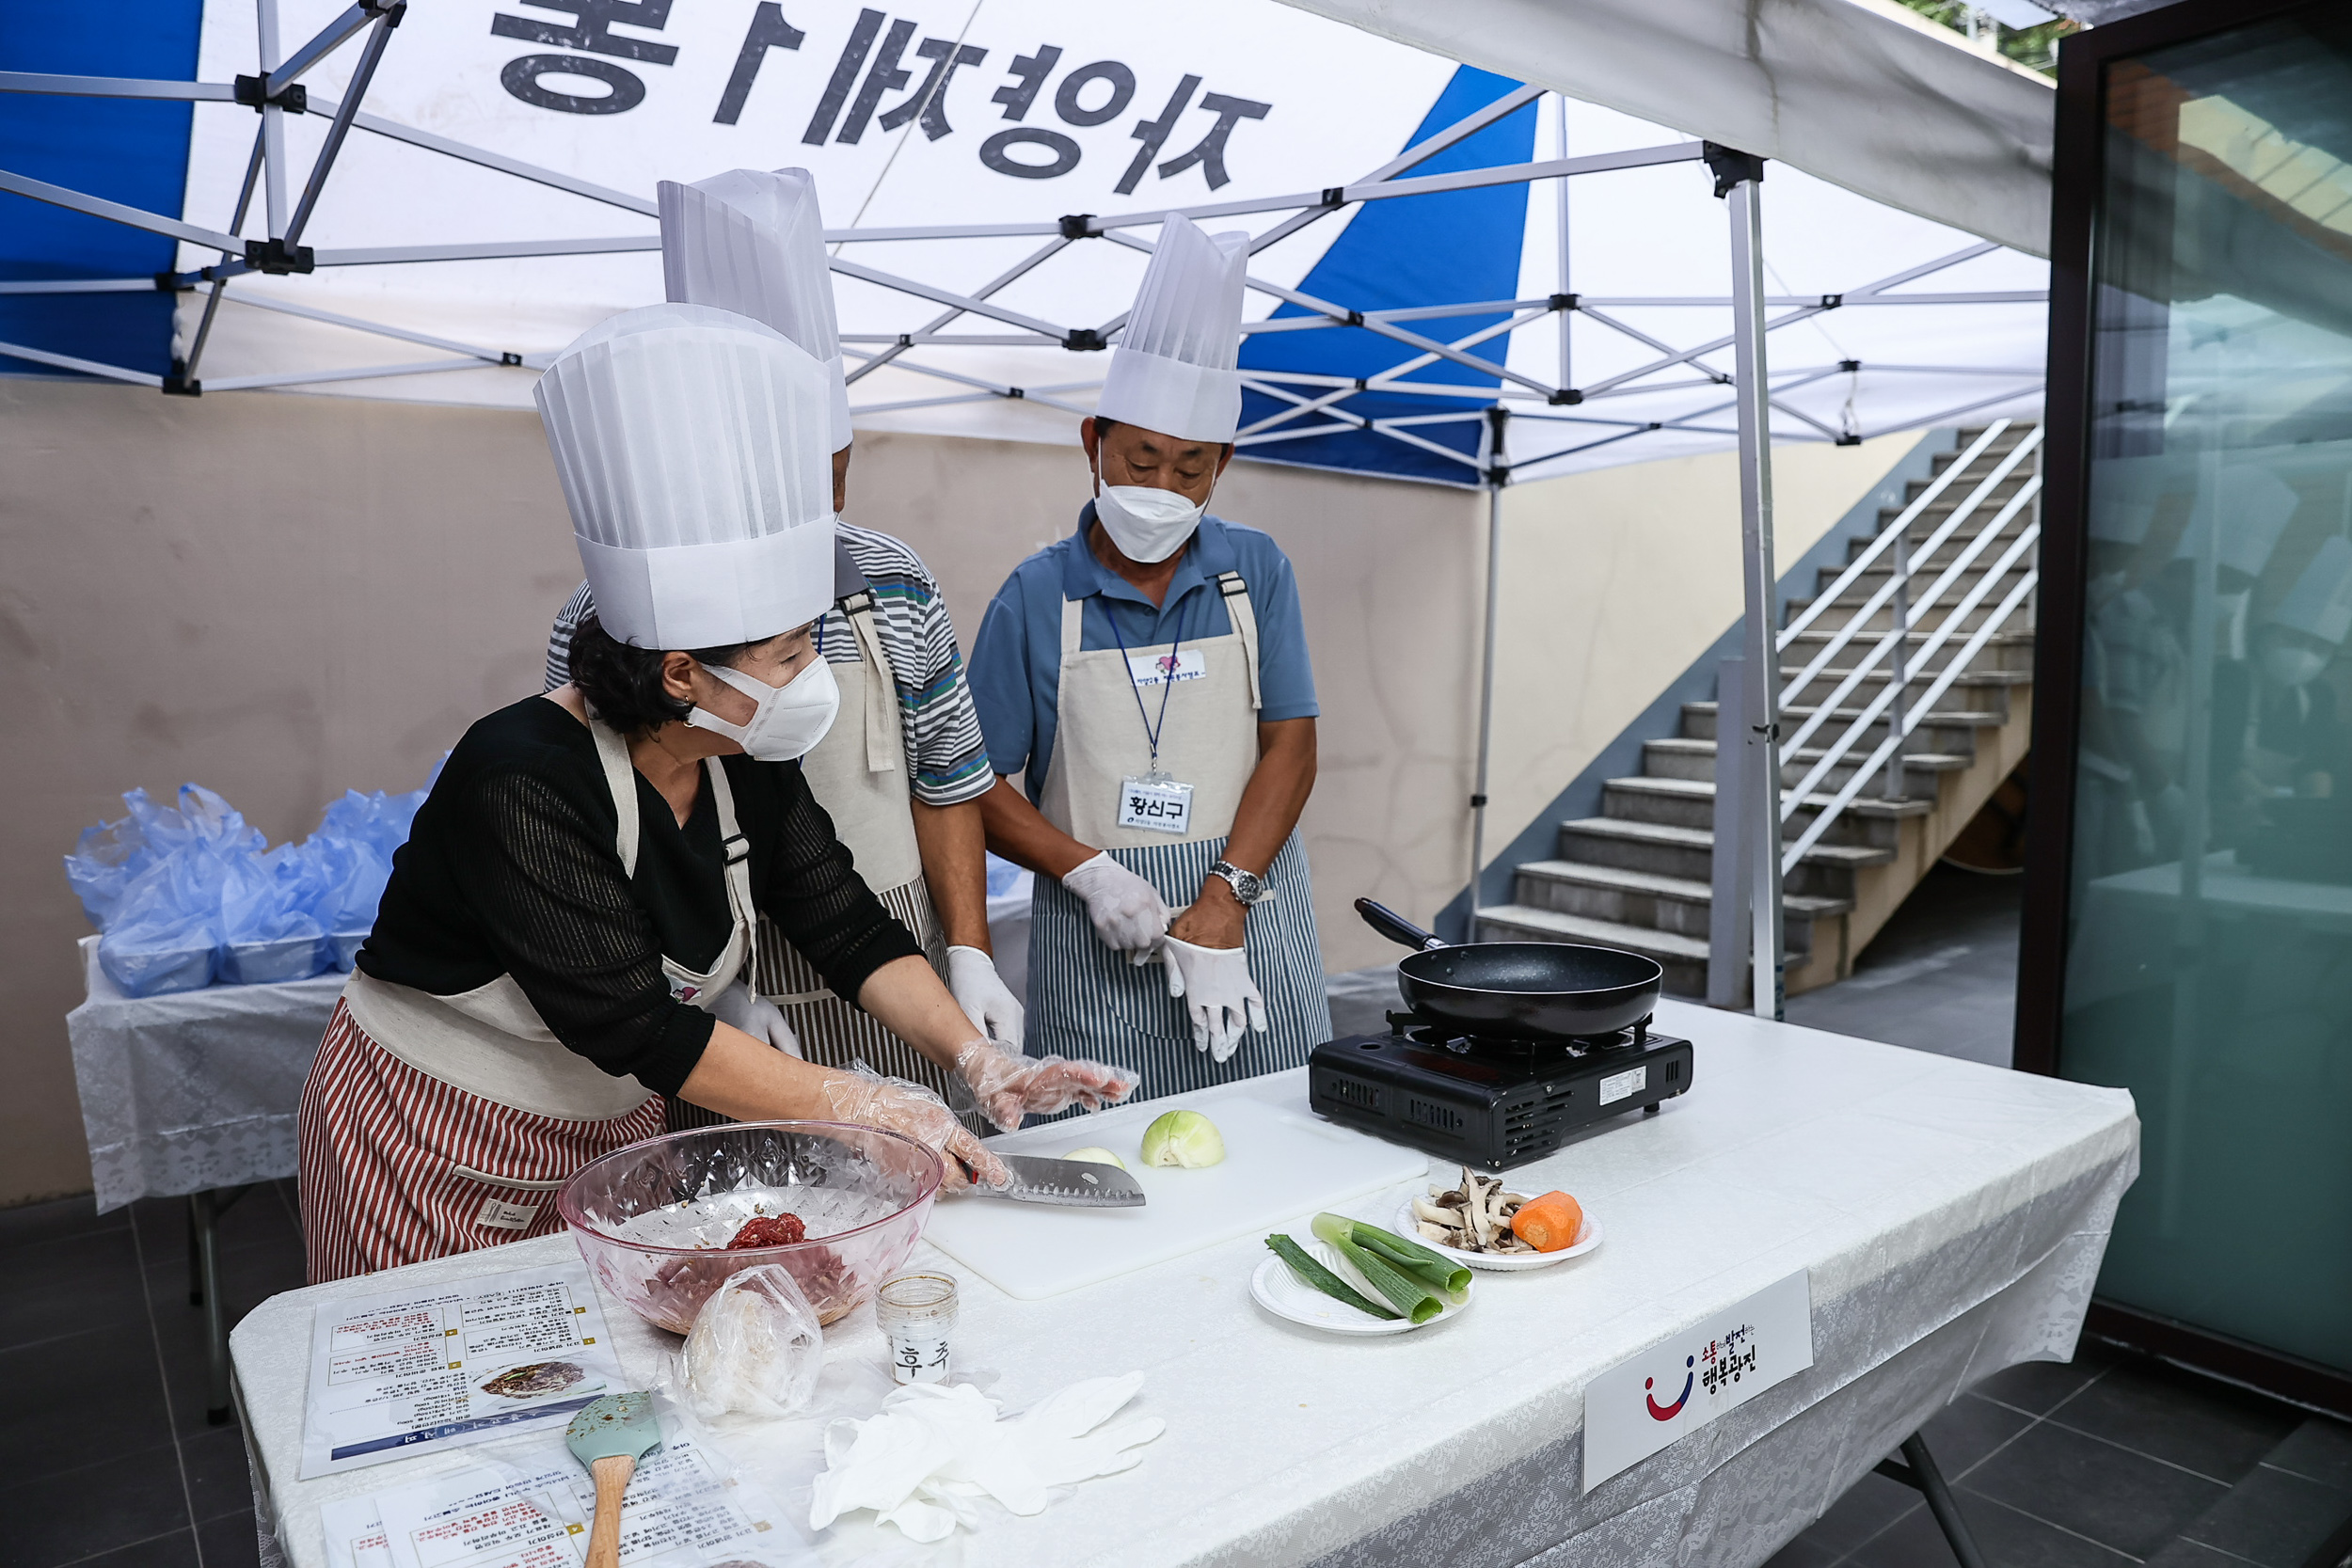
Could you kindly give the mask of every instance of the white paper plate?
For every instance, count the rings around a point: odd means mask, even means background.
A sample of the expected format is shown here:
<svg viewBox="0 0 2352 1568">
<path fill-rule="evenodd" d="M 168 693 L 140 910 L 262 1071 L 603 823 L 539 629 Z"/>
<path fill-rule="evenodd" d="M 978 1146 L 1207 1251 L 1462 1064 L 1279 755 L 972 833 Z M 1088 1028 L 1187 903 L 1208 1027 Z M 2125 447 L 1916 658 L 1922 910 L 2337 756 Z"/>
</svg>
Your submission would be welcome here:
<svg viewBox="0 0 2352 1568">
<path fill-rule="evenodd" d="M 1506 1272 L 1520 1272 L 1543 1268 L 1590 1253 L 1603 1241 L 1603 1229 L 1589 1209 L 1583 1211 L 1577 1239 L 1569 1247 L 1549 1253 L 1515 1254 L 1474 1253 L 1433 1243 L 1421 1233 L 1408 1198 L 1397 1212 L 1392 1227 L 1398 1234 L 1430 1247 L 1434 1251 L 1475 1269 Z"/>
<path fill-rule="evenodd" d="M 1445 1304 L 1438 1314 L 1418 1326 L 1403 1316 L 1392 1320 L 1375 1319 L 1301 1282 L 1279 1255 L 1268 1257 L 1251 1277 L 1251 1295 L 1258 1304 L 1276 1315 L 1309 1327 L 1343 1335 L 1375 1336 L 1401 1333 L 1447 1322 L 1466 1309 L 1474 1296 L 1474 1283 L 1459 1306 Z M 1311 1236 L 1296 1238 L 1305 1253 L 1373 1301 L 1383 1300 L 1368 1282 L 1328 1244 Z"/>
</svg>

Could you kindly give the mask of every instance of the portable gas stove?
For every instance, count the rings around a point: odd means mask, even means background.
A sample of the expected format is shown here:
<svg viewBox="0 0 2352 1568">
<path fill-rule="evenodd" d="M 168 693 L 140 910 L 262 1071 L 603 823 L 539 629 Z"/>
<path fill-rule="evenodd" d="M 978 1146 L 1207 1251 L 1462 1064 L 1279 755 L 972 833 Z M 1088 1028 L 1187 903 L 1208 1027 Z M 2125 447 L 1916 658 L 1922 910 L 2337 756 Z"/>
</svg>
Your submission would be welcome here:
<svg viewBox="0 0 2352 1568">
<path fill-rule="evenodd" d="M 1571 1132 L 1636 1110 L 1654 1115 L 1662 1101 L 1686 1092 L 1692 1082 L 1694 1052 L 1689 1040 L 1650 1031 L 1647 1019 L 1616 1033 L 1566 1042 L 1461 1036 L 1409 1012 L 1391 1012 L 1391 1032 L 1343 1037 L 1313 1048 L 1309 1066 L 1311 1108 L 1337 1122 L 1458 1164 L 1499 1172 L 1553 1153 Z"/>
</svg>

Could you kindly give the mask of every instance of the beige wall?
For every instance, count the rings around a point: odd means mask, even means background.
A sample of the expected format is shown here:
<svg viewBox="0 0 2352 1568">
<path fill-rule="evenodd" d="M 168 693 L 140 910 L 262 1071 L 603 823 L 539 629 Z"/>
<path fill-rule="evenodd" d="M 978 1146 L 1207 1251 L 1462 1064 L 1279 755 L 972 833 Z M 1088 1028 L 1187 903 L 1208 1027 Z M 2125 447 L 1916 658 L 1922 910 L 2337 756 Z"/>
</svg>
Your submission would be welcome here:
<svg viewBox="0 0 2352 1568">
<path fill-rule="evenodd" d="M 9 801 L 0 849 L 0 1205 L 88 1188 L 63 1016 L 81 995 L 72 943 L 86 928 L 57 859 L 84 825 L 119 814 L 122 789 L 167 791 L 192 778 L 220 791 L 275 841 L 303 835 L 343 788 L 411 788 L 473 718 L 536 687 L 546 626 L 579 572 L 537 420 L 529 414 L 260 393 L 169 400 L 140 389 L 0 377 L 0 798 Z M 1394 956 L 1347 908 L 1364 894 L 1426 917 L 1466 882 L 1486 510 L 1476 494 L 1240 463 L 1219 487 L 1219 513 L 1271 531 L 1296 563 L 1323 706 L 1321 780 L 1305 822 L 1328 966 L 1353 968 Z M 1728 456 L 1652 465 L 1526 486 L 1508 495 L 1493 845 L 1504 843 L 1738 613 L 1736 490 Z M 1088 481 L 1075 448 L 872 434 L 860 439 L 850 517 L 908 538 L 941 578 L 967 647 L 985 601 L 1015 561 L 1070 528 Z M 1783 557 L 1794 556 L 1885 470 L 1901 442 L 1857 450 L 1796 449 L 1780 457 Z"/>
</svg>

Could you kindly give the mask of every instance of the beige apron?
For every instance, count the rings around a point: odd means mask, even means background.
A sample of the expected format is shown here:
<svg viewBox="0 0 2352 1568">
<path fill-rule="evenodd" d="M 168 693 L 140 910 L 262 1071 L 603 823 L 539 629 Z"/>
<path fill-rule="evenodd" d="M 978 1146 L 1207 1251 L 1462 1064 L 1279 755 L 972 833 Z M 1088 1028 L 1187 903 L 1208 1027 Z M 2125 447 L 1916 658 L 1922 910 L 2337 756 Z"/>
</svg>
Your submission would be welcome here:
<svg viewBox="0 0 2352 1568">
<path fill-rule="evenodd" d="M 837 720 L 801 765 L 812 793 L 832 818 L 836 836 L 850 850 L 857 871 L 892 914 L 910 929 L 936 970 L 946 971 L 945 945 L 923 878 L 912 811 L 912 784 L 903 736 L 903 712 L 891 665 L 878 637 L 871 589 L 862 589 L 843 599 L 840 615 L 827 619 L 835 635 L 844 620 L 860 654 L 858 663 L 831 665 L 842 696 Z M 845 1069 L 861 1059 L 881 1073 L 924 1084 L 946 1098 L 946 1073 L 873 1018 L 831 991 L 817 970 L 765 919 L 759 923 L 756 986 L 783 1009 L 807 1061 Z M 707 1113 L 673 1103 L 673 1120 L 681 1125 L 707 1125 Z"/>
<path fill-rule="evenodd" d="M 1055 748 L 1037 804 L 1048 820 L 1151 881 L 1172 911 L 1191 904 L 1210 865 L 1222 856 L 1235 813 L 1259 759 L 1257 723 L 1262 704 L 1257 624 L 1246 583 L 1237 572 L 1214 578 L 1232 626 L 1225 635 L 1166 645 L 1085 650 L 1082 645 L 1083 599 L 1063 601 Z M 1183 1003 L 1168 994 L 1160 964 L 1134 965 L 1096 938 L 1083 903 L 1051 878 L 1039 878 L 1033 900 L 1026 1027 L 1029 1053 L 1094 1057 L 1132 1068 L 1143 1076 L 1136 1098 L 1151 1098 L 1300 1066 L 1331 1031 L 1305 857 L 1294 832 L 1265 874 L 1270 895 L 1248 915 L 1246 941 L 1250 974 L 1268 1003 L 1269 1033 L 1248 1033 L 1233 1057 L 1218 1065 L 1194 1047 Z M 1193 789 L 1187 831 L 1180 835 L 1117 825 L 1122 780 L 1149 773 L 1154 760 L 1145 715 L 1159 726 L 1158 767 Z M 1136 685 L 1135 671 L 1180 654 L 1200 654 L 1201 673 L 1168 688 Z"/>
<path fill-rule="evenodd" d="M 510 974 L 463 994 L 437 996 L 355 972 L 343 996 L 355 1022 L 383 1049 L 428 1076 L 511 1109 L 567 1120 L 604 1120 L 628 1114 L 650 1096 L 634 1077 L 613 1077 L 563 1046 Z M 661 964 L 675 998 L 707 1009 L 740 972 L 752 950 L 755 911 L 750 885 L 748 843 L 739 830 L 729 780 L 718 758 L 704 763 L 726 857 L 723 874 L 732 924 L 729 939 L 712 966 L 697 971 L 664 954 Z M 600 721 L 589 721 L 618 818 L 615 844 L 626 877 L 635 873 L 640 834 L 636 776 L 624 738 Z"/>
</svg>

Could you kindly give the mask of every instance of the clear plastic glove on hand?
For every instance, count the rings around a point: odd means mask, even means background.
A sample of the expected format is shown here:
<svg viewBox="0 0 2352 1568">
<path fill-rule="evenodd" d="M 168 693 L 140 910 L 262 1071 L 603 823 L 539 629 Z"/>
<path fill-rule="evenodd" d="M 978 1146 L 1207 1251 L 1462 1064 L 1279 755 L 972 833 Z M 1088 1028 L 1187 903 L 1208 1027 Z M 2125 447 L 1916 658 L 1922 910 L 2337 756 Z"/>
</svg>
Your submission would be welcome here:
<svg viewBox="0 0 2352 1568">
<path fill-rule="evenodd" d="M 915 1139 L 942 1155 L 946 1167 L 946 1190 L 960 1190 L 973 1183 L 997 1188 L 1010 1184 L 1010 1173 L 930 1089 L 909 1081 L 884 1077 L 860 1062 L 851 1072 L 832 1074 L 824 1084 L 824 1099 L 834 1119 L 882 1128 Z"/>
<path fill-rule="evenodd" d="M 1131 963 L 1139 965 L 1150 960 L 1165 937 L 1170 912 L 1158 892 L 1148 880 L 1119 863 L 1104 851 L 1079 864 L 1060 879 L 1062 885 L 1083 900 L 1099 939 L 1109 948 L 1129 953 Z"/>
<path fill-rule="evenodd" d="M 986 1037 L 1003 1042 L 1018 1053 L 1023 1043 L 1025 1008 L 1004 983 L 988 953 L 969 946 L 950 945 L 947 949 L 948 969 L 947 983 L 952 995 L 973 1023 Z"/>
<path fill-rule="evenodd" d="M 1235 1053 L 1246 1028 L 1263 1034 L 1268 1029 L 1263 997 L 1248 974 L 1246 947 L 1208 948 L 1167 937 L 1162 953 L 1169 996 L 1184 999 L 1196 1047 L 1220 1065 Z"/>
<path fill-rule="evenodd" d="M 1091 1112 L 1127 1098 L 1139 1082 L 1139 1075 L 1128 1069 L 1095 1061 L 1057 1056 L 1027 1057 L 987 1040 L 975 1040 L 961 1048 L 956 1058 L 956 1106 L 959 1111 L 977 1109 L 1001 1131 L 1016 1131 L 1025 1116 L 1051 1116 L 1077 1104 Z"/>
<path fill-rule="evenodd" d="M 725 988 L 711 1003 L 708 1009 L 715 1018 L 787 1054 L 797 1057 L 803 1055 L 796 1037 L 779 1007 L 767 998 L 755 994 L 740 979 Z"/>
</svg>

